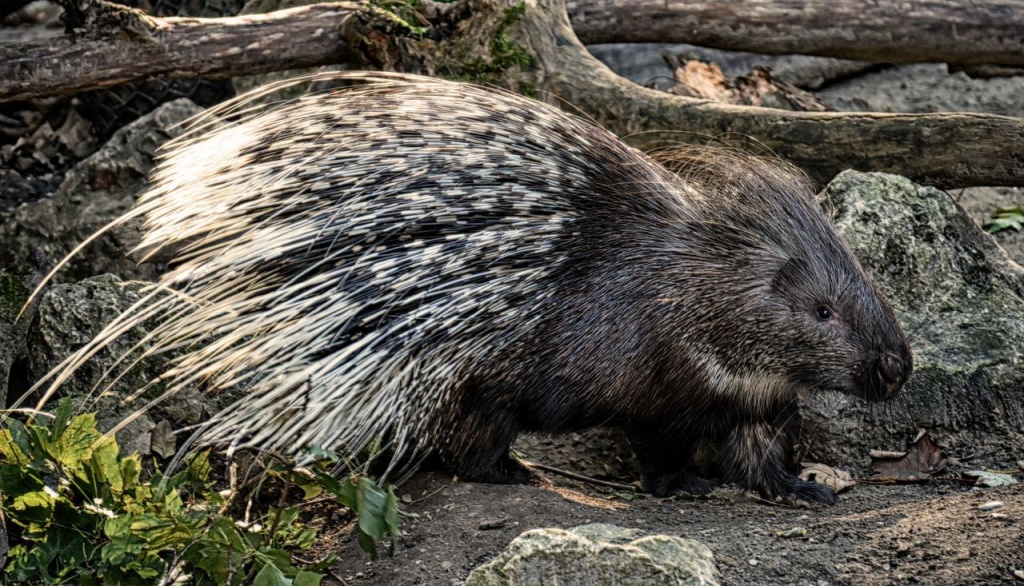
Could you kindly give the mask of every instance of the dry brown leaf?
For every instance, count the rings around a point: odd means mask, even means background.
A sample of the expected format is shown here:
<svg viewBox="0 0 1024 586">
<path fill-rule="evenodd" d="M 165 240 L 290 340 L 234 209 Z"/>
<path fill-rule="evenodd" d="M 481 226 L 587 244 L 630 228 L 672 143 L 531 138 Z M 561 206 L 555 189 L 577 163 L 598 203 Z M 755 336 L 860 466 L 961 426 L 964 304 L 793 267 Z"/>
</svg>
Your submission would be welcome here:
<svg viewBox="0 0 1024 586">
<path fill-rule="evenodd" d="M 886 482 L 923 482 L 929 480 L 932 475 L 944 469 L 947 465 L 948 461 L 938 443 L 924 430 L 919 430 L 918 434 L 905 453 L 891 452 L 871 451 L 872 466 L 876 473 L 871 479 L 875 481 Z"/>
</svg>

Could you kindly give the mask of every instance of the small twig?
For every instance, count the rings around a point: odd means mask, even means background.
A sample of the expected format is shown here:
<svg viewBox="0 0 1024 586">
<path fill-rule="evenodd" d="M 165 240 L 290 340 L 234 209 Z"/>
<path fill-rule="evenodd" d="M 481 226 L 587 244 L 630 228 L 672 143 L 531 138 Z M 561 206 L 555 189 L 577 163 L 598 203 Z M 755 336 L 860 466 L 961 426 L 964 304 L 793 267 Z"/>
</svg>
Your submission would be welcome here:
<svg viewBox="0 0 1024 586">
<path fill-rule="evenodd" d="M 429 493 L 425 495 L 418 499 L 413 499 L 404 504 L 415 504 L 423 501 L 430 498 L 448 488 L 448 485 L 444 485 Z"/>
<path fill-rule="evenodd" d="M 272 541 L 278 528 L 283 511 L 287 505 L 287 501 L 292 483 L 286 480 L 283 484 L 277 505 L 276 513 L 273 519 L 267 535 Z"/>
<path fill-rule="evenodd" d="M 992 455 L 997 452 L 993 450 L 982 452 L 976 452 L 956 459 L 961 462 L 967 462 L 976 459 L 986 457 Z"/>
<path fill-rule="evenodd" d="M 638 492 L 637 486 L 602 480 L 542 464 L 520 461 L 527 467 L 545 471 L 563 476 L 572 479 L 592 484 L 609 487 L 621 490 L 626 490 L 634 492 Z"/>
<path fill-rule="evenodd" d="M 348 586 L 347 581 L 342 578 L 339 574 L 330 569 L 326 569 L 327 574 L 343 586 Z"/>
<path fill-rule="evenodd" d="M 299 507 L 307 507 L 312 505 L 319 504 L 325 502 L 337 502 L 337 498 L 333 495 L 323 496 L 299 503 Z"/>
<path fill-rule="evenodd" d="M 853 479 L 859 484 L 870 485 L 905 485 L 926 484 L 930 482 L 945 482 L 969 484 L 973 484 L 972 482 L 959 478 L 928 477 L 919 479 L 899 479 L 895 478 L 877 479 L 861 479 L 857 478 Z"/>
</svg>

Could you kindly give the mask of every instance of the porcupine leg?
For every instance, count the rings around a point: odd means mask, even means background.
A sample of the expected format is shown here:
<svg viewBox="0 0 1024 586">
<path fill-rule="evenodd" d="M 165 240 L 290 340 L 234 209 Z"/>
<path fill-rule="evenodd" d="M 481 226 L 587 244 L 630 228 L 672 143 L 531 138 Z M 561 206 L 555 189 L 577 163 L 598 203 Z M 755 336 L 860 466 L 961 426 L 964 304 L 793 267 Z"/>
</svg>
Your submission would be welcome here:
<svg viewBox="0 0 1024 586">
<path fill-rule="evenodd" d="M 675 434 L 657 432 L 653 433 L 645 430 L 633 429 L 627 432 L 630 443 L 641 469 L 643 488 L 655 497 L 668 497 L 679 493 L 706 494 L 714 488 L 713 483 L 697 475 L 690 467 L 695 446 L 689 438 L 683 438 Z"/>
<path fill-rule="evenodd" d="M 822 484 L 804 481 L 787 469 L 785 462 L 786 457 L 785 436 L 781 431 L 781 427 L 768 421 L 754 421 L 739 424 L 730 432 L 723 450 L 721 462 L 722 471 L 728 481 L 736 482 L 748 489 L 756 490 L 769 499 L 779 496 L 815 503 L 832 505 L 837 501 L 836 493 L 830 488 Z"/>
<path fill-rule="evenodd" d="M 438 455 L 447 469 L 461 479 L 469 481 L 504 484 L 524 484 L 533 479 L 529 469 L 509 455 L 510 446 L 520 432 L 520 428 L 514 417 L 515 410 L 500 400 L 495 401 L 495 397 L 508 398 L 512 393 L 502 393 L 493 388 L 483 393 L 478 386 L 464 388 L 457 409 L 453 409 L 436 436 L 444 438 L 438 449 Z"/>
</svg>

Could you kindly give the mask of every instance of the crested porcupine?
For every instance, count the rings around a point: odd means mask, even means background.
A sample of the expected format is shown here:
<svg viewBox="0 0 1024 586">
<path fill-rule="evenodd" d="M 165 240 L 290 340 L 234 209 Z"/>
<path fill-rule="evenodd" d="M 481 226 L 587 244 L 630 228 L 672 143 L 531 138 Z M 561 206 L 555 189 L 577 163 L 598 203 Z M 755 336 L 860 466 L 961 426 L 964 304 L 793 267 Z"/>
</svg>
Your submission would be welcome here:
<svg viewBox="0 0 1024 586">
<path fill-rule="evenodd" d="M 432 453 L 462 479 L 522 482 L 529 474 L 507 451 L 520 431 L 561 432 L 599 426 L 624 428 L 642 469 L 644 486 L 656 495 L 707 488 L 696 474 L 695 454 L 710 454 L 723 479 L 766 494 L 832 503 L 832 489 L 802 481 L 787 469 L 784 428 L 801 393 L 835 389 L 875 401 L 890 397 L 912 372 L 912 353 L 892 312 L 826 219 L 801 175 L 778 162 L 701 150 L 671 160 L 671 171 L 594 124 L 523 97 L 452 82 L 400 74 L 332 73 L 312 78 L 362 82 L 354 88 L 322 91 L 270 106 L 254 106 L 255 93 L 216 108 L 173 144 L 135 210 L 120 220 L 145 217 L 142 251 L 173 251 L 174 262 L 150 293 L 54 371 L 50 392 L 111 339 L 157 316 L 163 321 L 142 340 L 146 355 L 176 352 L 161 380 L 170 394 L 201 381 L 211 390 L 244 387 L 245 397 L 208 422 L 201 440 L 297 454 L 312 444 L 356 453 L 385 437 L 397 462 Z"/>
</svg>

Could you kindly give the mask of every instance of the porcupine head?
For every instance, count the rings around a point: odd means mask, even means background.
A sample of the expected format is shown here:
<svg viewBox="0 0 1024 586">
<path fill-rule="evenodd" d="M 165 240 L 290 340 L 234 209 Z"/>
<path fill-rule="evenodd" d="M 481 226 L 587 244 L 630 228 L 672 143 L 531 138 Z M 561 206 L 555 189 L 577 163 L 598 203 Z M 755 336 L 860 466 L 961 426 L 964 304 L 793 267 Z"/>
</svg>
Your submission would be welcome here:
<svg viewBox="0 0 1024 586">
<path fill-rule="evenodd" d="M 823 215 L 800 174 L 766 160 L 709 150 L 676 153 L 660 165 L 595 125 L 524 97 L 405 74 L 325 73 L 332 80 L 370 82 L 353 90 L 316 93 L 263 109 L 249 107 L 252 94 L 218 108 L 171 147 L 131 217 L 146 217 L 143 248 L 177 254 L 169 270 L 145 297 L 55 371 L 49 393 L 110 340 L 152 318 L 163 320 L 147 337 L 147 356 L 180 351 L 160 377 L 169 394 L 199 383 L 214 391 L 242 385 L 244 397 L 209 421 L 200 440 L 297 454 L 308 446 L 337 447 L 352 457 L 382 437 L 398 461 L 435 453 L 449 470 L 468 480 L 523 481 L 529 474 L 508 454 L 520 431 L 562 432 L 609 424 L 626 430 L 649 490 L 657 495 L 708 489 L 711 474 L 766 494 L 829 502 L 836 496 L 824 486 L 800 481 L 786 466 L 786 427 L 800 392 L 835 390 L 878 401 L 894 394 L 911 374 L 912 355 L 892 312 Z M 218 115 L 238 113 L 227 125 L 207 124 Z"/>
<path fill-rule="evenodd" d="M 821 211 L 802 174 L 778 162 L 721 151 L 697 150 L 661 154 L 660 160 L 678 176 L 677 195 L 685 200 L 692 213 L 653 233 L 630 233 L 625 239 L 643 244 L 641 254 L 625 253 L 599 281 L 595 298 L 622 299 L 628 309 L 616 308 L 615 313 L 629 316 L 630 326 L 610 315 L 594 336 L 603 339 L 607 353 L 590 354 L 591 365 L 618 363 L 611 384 L 629 412 L 625 426 L 641 467 L 646 488 L 659 496 L 683 490 L 701 493 L 710 487 L 701 475 L 710 472 L 771 497 L 784 496 L 825 503 L 835 502 L 835 493 L 823 485 L 801 481 L 788 468 L 787 425 L 794 420 L 798 396 L 836 390 L 872 401 L 889 399 L 904 385 L 912 371 L 912 351 L 891 309 Z M 627 351 L 632 341 L 640 341 L 635 350 Z M 619 227 L 629 234 L 628 220 Z"/>
</svg>

